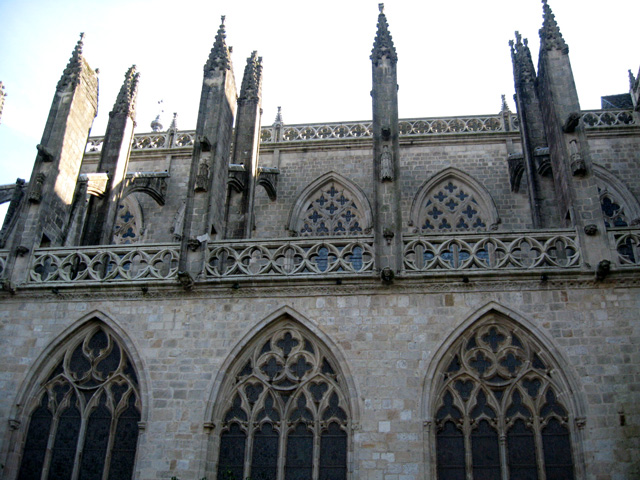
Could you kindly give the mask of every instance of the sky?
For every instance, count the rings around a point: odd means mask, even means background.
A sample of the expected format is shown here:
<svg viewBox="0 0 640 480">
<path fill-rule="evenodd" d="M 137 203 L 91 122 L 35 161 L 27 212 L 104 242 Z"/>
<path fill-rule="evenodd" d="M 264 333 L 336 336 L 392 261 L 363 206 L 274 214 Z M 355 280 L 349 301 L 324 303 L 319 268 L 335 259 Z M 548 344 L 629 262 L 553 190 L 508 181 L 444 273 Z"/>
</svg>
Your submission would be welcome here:
<svg viewBox="0 0 640 480">
<path fill-rule="evenodd" d="M 134 63 L 140 73 L 136 133 L 150 132 L 150 122 L 159 114 L 166 129 L 176 111 L 179 129 L 195 129 L 204 66 L 223 14 L 239 89 L 246 60 L 254 49 L 263 57 L 263 125 L 271 124 L 280 105 L 285 124 L 367 120 L 371 118 L 371 49 L 375 35 L 378 10 L 378 0 L 269 1 L 119 0 L 0 0 L 0 78 L 7 94 L 0 126 L 0 184 L 14 183 L 18 176 L 28 181 L 56 86 L 81 32 L 85 32 L 84 55 L 92 68 L 99 68 L 99 109 L 91 135 L 102 135 L 126 70 Z M 401 118 L 491 114 L 499 112 L 503 93 L 514 113 L 512 68 L 508 43 L 517 29 L 529 41 L 536 65 L 543 8 L 539 0 L 469 0 L 433 1 L 386 0 L 385 11 L 398 55 L 399 111 Z M 549 0 L 568 46 L 582 109 L 599 109 L 600 96 L 628 92 L 628 69 L 637 74 L 640 63 L 635 22 L 640 16 L 639 0 Z"/>
</svg>

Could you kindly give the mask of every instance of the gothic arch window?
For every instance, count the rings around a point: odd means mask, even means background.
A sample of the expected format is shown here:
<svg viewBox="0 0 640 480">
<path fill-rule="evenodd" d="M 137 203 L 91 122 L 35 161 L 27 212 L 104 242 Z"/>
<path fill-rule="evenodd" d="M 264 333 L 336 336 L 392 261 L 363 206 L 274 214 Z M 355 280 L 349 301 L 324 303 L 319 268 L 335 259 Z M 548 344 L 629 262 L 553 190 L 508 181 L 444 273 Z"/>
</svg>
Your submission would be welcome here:
<svg viewBox="0 0 640 480">
<path fill-rule="evenodd" d="M 614 175 L 602 167 L 594 165 L 594 171 L 604 219 L 606 228 L 624 227 L 630 226 L 640 220 L 640 206 L 634 196 L 622 182 Z"/>
<path fill-rule="evenodd" d="M 134 194 L 130 194 L 121 200 L 118 206 L 116 221 L 114 227 L 113 244 L 131 244 L 140 242 L 144 231 L 143 226 L 143 219 L 142 210 L 140 205 Z"/>
<path fill-rule="evenodd" d="M 305 188 L 298 198 L 293 208 L 289 224 L 289 230 L 294 234 L 300 236 L 342 236 L 365 235 L 370 233 L 372 226 L 371 210 L 364 194 L 355 184 L 335 173 L 331 172 L 321 177 Z"/>
<path fill-rule="evenodd" d="M 133 474 L 138 434 L 138 423 L 141 417 L 141 404 L 137 374 L 129 356 L 112 331 L 103 324 L 95 322 L 80 331 L 59 354 L 59 358 L 32 397 L 27 431 L 17 480 L 46 479 L 131 479 Z"/>
<path fill-rule="evenodd" d="M 489 314 L 454 343 L 441 362 L 433 394 L 433 412 L 437 478 L 441 480 L 497 478 L 563 480 L 575 478 L 569 406 L 566 402 L 566 391 L 560 370 L 544 347 L 529 334 L 509 320 L 497 314 Z"/>
<path fill-rule="evenodd" d="M 411 209 L 410 222 L 414 229 L 414 233 L 425 234 L 436 234 L 457 231 L 485 231 L 495 227 L 499 222 L 496 207 L 489 193 L 471 177 L 453 168 L 448 168 L 434 176 L 422 185 L 415 198 Z"/>
<path fill-rule="evenodd" d="M 346 391 L 346 381 L 330 351 L 309 331 L 286 317 L 251 341 L 246 350 L 235 360 L 224 381 L 218 411 L 220 430 L 217 469 L 217 480 L 267 479 L 272 480 L 299 479 L 334 480 L 347 479 L 347 456 L 351 415 Z"/>
</svg>

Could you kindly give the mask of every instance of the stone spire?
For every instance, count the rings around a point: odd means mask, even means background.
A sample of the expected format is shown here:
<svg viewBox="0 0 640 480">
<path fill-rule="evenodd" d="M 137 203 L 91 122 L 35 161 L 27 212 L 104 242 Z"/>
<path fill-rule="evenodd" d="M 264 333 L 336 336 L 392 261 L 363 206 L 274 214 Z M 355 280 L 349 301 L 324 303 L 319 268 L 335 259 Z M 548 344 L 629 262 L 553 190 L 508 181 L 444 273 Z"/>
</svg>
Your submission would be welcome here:
<svg viewBox="0 0 640 480">
<path fill-rule="evenodd" d="M 231 48 L 226 45 L 226 32 L 224 24 L 225 16 L 221 16 L 221 24 L 216 35 L 214 43 L 207 61 L 204 67 L 205 73 L 215 69 L 222 69 L 231 70 L 231 60 L 230 58 Z"/>
<path fill-rule="evenodd" d="M 73 89 L 80 81 L 80 75 L 82 71 L 83 59 L 83 47 L 84 33 L 81 33 L 78 41 L 72 53 L 72 55 L 57 85 L 57 90 L 61 91 L 70 85 Z"/>
<path fill-rule="evenodd" d="M 543 24 L 539 32 L 541 43 L 541 51 L 546 50 L 559 50 L 568 55 L 569 49 L 563 38 L 553 13 L 546 0 L 542 0 L 543 6 Z"/>
<path fill-rule="evenodd" d="M 245 68 L 239 97 L 238 101 L 257 101 L 261 96 L 262 57 L 257 57 L 257 51 L 253 51 L 247 61 Z"/>
<path fill-rule="evenodd" d="M 140 74 L 136 72 L 136 65 L 132 65 L 127 71 L 125 75 L 125 79 L 122 85 L 113 108 L 112 115 L 116 113 L 125 113 L 131 117 L 135 122 L 136 104 L 139 76 Z"/>
<path fill-rule="evenodd" d="M 513 62 L 514 79 L 517 85 L 521 85 L 524 83 L 531 83 L 535 80 L 536 74 L 527 39 L 523 39 L 519 32 L 515 32 L 516 41 L 510 40 L 509 44 L 511 48 L 512 64 Z"/>
<path fill-rule="evenodd" d="M 388 29 L 388 23 L 384 11 L 384 4 L 380 3 L 379 8 L 380 13 L 378 17 L 377 30 L 376 36 L 374 42 L 372 53 L 370 57 L 375 66 L 386 56 L 394 65 L 397 61 L 397 54 L 393 42 L 392 37 Z"/>
<path fill-rule="evenodd" d="M 281 110 L 281 106 L 278 106 L 277 109 L 277 113 L 273 125 L 283 125 L 283 119 Z"/>
</svg>

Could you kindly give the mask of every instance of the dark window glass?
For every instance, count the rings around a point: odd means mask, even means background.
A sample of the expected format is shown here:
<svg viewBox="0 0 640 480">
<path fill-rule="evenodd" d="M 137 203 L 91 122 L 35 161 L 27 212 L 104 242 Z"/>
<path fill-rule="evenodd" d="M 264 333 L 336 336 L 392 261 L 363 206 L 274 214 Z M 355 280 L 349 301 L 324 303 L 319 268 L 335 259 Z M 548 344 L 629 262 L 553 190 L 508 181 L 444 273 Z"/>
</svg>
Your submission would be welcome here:
<svg viewBox="0 0 640 480">
<path fill-rule="evenodd" d="M 108 446 L 111 423 L 111 414 L 105 404 L 105 396 L 103 393 L 99 406 L 90 414 L 87 427 L 80 471 L 80 478 L 83 480 L 101 480 L 105 462 L 105 458 Z"/>
<path fill-rule="evenodd" d="M 218 471 L 218 480 L 243 480 L 244 463 L 246 439 L 246 435 L 237 423 L 233 423 L 228 430 L 221 435 L 220 451 Z"/>
<path fill-rule="evenodd" d="M 19 473 L 18 480 L 24 480 L 39 479 L 42 471 L 52 419 L 52 415 L 47 406 L 49 398 L 46 392 L 42 398 L 41 404 L 32 414 L 27 435 L 27 439 L 23 453 L 23 459 Z"/>
<path fill-rule="evenodd" d="M 135 398 L 133 394 L 129 397 L 128 408 L 120 414 L 117 420 L 114 443 L 111 452 L 111 461 L 109 471 L 109 480 L 116 480 L 132 478 L 133 474 L 136 449 L 139 430 L 140 414 L 138 410 L 135 406 Z"/>
<path fill-rule="evenodd" d="M 465 458 L 464 439 L 462 431 L 456 427 L 452 421 L 447 421 L 442 429 L 437 432 L 436 444 L 437 466 L 438 479 L 443 480 L 465 480 Z"/>
<path fill-rule="evenodd" d="M 509 478 L 513 480 L 533 480 L 537 479 L 537 468 L 535 452 L 535 445 L 534 436 L 532 430 L 526 427 L 525 423 L 522 419 L 518 419 L 508 431 L 507 438 L 507 444 L 509 471 Z"/>
<path fill-rule="evenodd" d="M 568 430 L 566 426 L 560 423 L 558 419 L 552 417 L 542 431 L 542 435 L 544 458 L 546 476 L 547 480 L 564 480 L 574 478 L 573 473 L 573 465 Z"/>
<path fill-rule="evenodd" d="M 277 476 L 278 444 L 278 433 L 271 424 L 265 423 L 259 431 L 256 431 L 254 436 L 253 451 L 251 466 L 251 474 L 250 476 L 252 480 L 274 480 Z"/>
<path fill-rule="evenodd" d="M 473 467 L 473 476 L 474 480 L 494 480 L 500 478 L 500 462 L 498 442 L 498 436 L 496 430 L 490 426 L 488 420 L 483 420 L 479 422 L 478 427 L 472 431 L 471 436 Z"/>
<path fill-rule="evenodd" d="M 53 447 L 51 463 L 48 478 L 52 479 L 61 480 L 70 479 L 72 474 L 81 422 L 81 415 L 76 405 L 77 399 L 74 393 L 70 397 L 70 405 L 64 411 L 60 417 Z"/>
<path fill-rule="evenodd" d="M 339 480 L 346 479 L 347 441 L 347 434 L 336 422 L 331 422 L 327 430 L 323 432 L 321 436 L 320 455 L 320 463 L 319 480 Z"/>
<path fill-rule="evenodd" d="M 285 476 L 286 480 L 306 480 L 312 478 L 313 462 L 313 433 L 303 424 L 299 423 L 292 432 L 288 433 L 285 470 Z"/>
</svg>

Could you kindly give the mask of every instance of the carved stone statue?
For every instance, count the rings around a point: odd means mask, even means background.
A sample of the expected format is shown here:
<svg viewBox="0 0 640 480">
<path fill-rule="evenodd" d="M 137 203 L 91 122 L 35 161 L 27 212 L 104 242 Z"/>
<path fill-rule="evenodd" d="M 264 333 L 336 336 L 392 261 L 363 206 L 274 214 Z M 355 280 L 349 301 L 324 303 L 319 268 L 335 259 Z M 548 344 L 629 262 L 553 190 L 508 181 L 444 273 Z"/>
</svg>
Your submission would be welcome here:
<svg viewBox="0 0 640 480">
<path fill-rule="evenodd" d="M 383 150 L 381 154 L 380 169 L 380 182 L 389 181 L 393 181 L 393 166 L 392 155 L 389 149 L 388 145 L 384 145 Z"/>
</svg>

